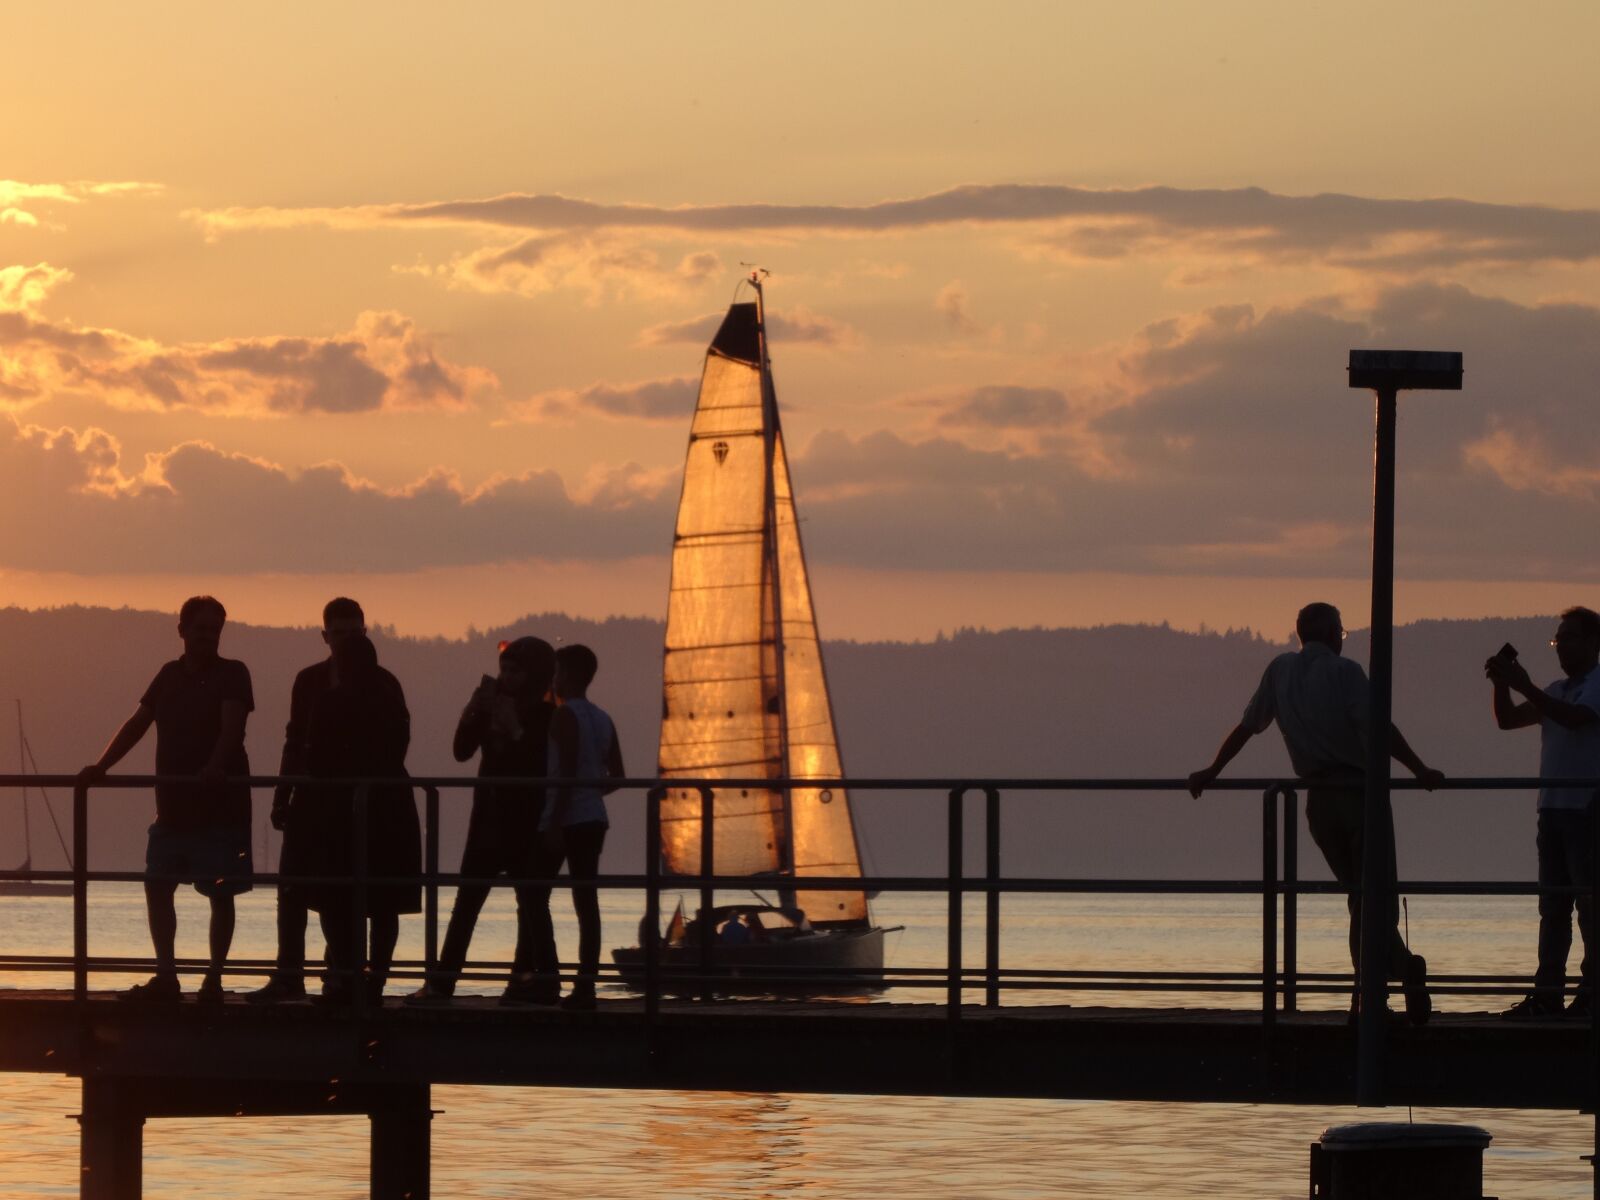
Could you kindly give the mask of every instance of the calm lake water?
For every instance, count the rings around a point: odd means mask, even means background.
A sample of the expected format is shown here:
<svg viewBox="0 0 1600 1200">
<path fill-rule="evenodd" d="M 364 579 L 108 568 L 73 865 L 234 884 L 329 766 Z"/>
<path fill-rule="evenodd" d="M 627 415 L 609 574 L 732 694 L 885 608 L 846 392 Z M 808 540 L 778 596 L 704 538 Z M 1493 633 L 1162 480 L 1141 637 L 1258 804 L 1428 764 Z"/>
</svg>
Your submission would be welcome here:
<svg viewBox="0 0 1600 1200">
<path fill-rule="evenodd" d="M 1326 1126 L 1361 1119 L 1407 1119 L 1406 1111 L 1321 1108 L 437 1087 L 434 1091 L 434 1196 L 465 1200 L 571 1196 L 596 1200 L 803 1196 L 823 1200 L 958 1198 L 1297 1198 L 1306 1195 L 1307 1146 Z M 1249 897 L 1007 897 L 1004 911 L 1005 967 L 1259 969 L 1260 900 Z M 368 1128 L 364 1117 L 310 1120 L 151 1121 L 145 1130 L 145 1195 L 154 1198 L 254 1197 L 263 1200 L 345 1200 L 366 1195 Z M 1589 1196 L 1592 1121 L 1573 1113 L 1417 1109 L 1415 1120 L 1481 1124 L 1496 1137 L 1486 1159 L 1486 1191 L 1505 1200 L 1563 1200 Z M 64 1078 L 0 1075 L 0 1198 L 64 1197 L 77 1195 L 77 1084 Z M 1411 937 L 1434 973 L 1531 971 L 1534 900 L 1422 897 L 1410 904 Z M 930 966 L 943 962 L 946 906 L 942 896 L 884 894 L 874 906 L 881 924 L 908 926 L 889 940 L 890 966 Z M 0 898 L 9 951 L 60 954 L 71 945 L 69 900 Z M 100 884 L 92 891 L 92 951 L 149 953 L 138 887 Z M 1301 969 L 1337 971 L 1345 966 L 1343 901 L 1332 897 L 1302 898 Z M 261 891 L 241 899 L 236 957 L 268 959 L 273 955 L 272 893 Z M 510 894 L 496 891 L 480 924 L 474 957 L 509 958 L 515 927 Z M 605 901 L 608 946 L 633 942 L 639 897 L 617 893 Z M 180 954 L 199 956 L 204 947 L 205 903 L 186 890 L 180 906 Z M 1127 994 L 1024 993 L 1005 1003 L 1138 1003 Z M 982 910 L 975 901 L 967 909 L 969 962 L 981 962 Z M 576 953 L 575 928 L 556 897 L 563 957 Z M 407 919 L 401 953 L 420 958 L 420 918 Z M 1471 1010 L 1504 1004 L 1488 998 L 1442 997 L 1441 1008 Z M 1343 1007 L 1342 997 L 1307 997 L 1302 1007 Z M 61 982 L 0 976 L 0 986 Z M 934 998 L 930 993 L 895 991 L 888 999 Z M 1173 997 L 1160 1003 L 1199 1003 L 1196 997 Z M 1248 1007 L 1248 994 L 1220 1001 Z"/>
</svg>

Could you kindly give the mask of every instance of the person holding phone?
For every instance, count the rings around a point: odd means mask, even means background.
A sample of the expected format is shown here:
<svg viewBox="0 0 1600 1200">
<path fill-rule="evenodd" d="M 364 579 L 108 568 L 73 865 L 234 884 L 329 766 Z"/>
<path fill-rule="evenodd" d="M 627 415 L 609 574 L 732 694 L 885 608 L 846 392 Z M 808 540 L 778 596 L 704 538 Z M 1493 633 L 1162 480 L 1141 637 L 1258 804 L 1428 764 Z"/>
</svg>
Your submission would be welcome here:
<svg viewBox="0 0 1600 1200">
<path fill-rule="evenodd" d="M 547 697 L 554 673 L 555 653 L 550 644 L 535 636 L 500 643 L 499 675 L 482 677 L 462 713 L 453 739 L 453 754 L 458 763 L 480 754 L 479 779 L 541 779 L 547 774 L 547 744 L 554 707 Z M 521 783 L 477 787 L 459 874 L 478 878 L 535 876 L 545 788 Z M 459 885 L 434 978 L 406 999 L 408 1004 L 450 1004 L 489 887 L 481 884 Z M 559 983 L 535 982 L 536 929 L 534 888 L 517 886 L 518 928 L 512 979 L 503 998 L 506 1002 L 557 1003 Z"/>
<path fill-rule="evenodd" d="M 1594 878 L 1594 787 L 1545 786 L 1538 792 L 1536 845 L 1540 888 L 1576 888 L 1577 892 L 1540 892 L 1537 964 L 1534 991 L 1501 1014 L 1507 1020 L 1526 1021 L 1562 1016 L 1574 906 L 1584 949 L 1579 987 L 1565 1014 L 1587 1020 L 1592 1002 L 1593 916 L 1589 890 Z M 1485 662 L 1485 674 L 1493 685 L 1493 713 L 1502 731 L 1539 726 L 1541 738 L 1540 779 L 1600 778 L 1600 620 L 1600 614 L 1579 605 L 1563 612 L 1551 642 L 1564 675 L 1541 690 L 1534 682 L 1509 643 Z"/>
</svg>

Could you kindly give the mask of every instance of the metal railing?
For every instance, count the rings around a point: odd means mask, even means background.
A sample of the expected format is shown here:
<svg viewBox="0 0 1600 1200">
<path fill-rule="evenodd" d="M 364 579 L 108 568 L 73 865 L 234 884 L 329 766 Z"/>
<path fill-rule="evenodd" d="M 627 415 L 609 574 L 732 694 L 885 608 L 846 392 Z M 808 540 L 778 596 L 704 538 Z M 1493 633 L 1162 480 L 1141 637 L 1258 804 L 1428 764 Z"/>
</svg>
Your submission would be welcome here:
<svg viewBox="0 0 1600 1200">
<path fill-rule="evenodd" d="M 1307 994 L 1350 993 L 1354 974 L 1299 970 L 1299 896 L 1348 893 L 1344 885 L 1298 879 L 1299 794 L 1308 786 L 1300 781 L 1249 779 L 1216 781 L 1207 792 L 1260 793 L 1260 877 L 1245 879 L 1132 879 L 1006 876 L 1001 861 L 1002 801 L 1007 794 L 1186 792 L 1184 779 L 1074 779 L 854 779 L 847 785 L 855 792 L 943 792 L 946 806 L 946 869 L 943 874 L 785 878 L 783 887 L 798 892 L 864 888 L 876 892 L 944 893 L 948 907 L 945 962 L 941 965 L 886 967 L 871 980 L 848 968 L 794 968 L 743 977 L 740 991 L 759 985 L 777 993 L 873 986 L 941 988 L 949 1020 L 961 1021 L 966 992 L 980 992 L 985 1007 L 998 1007 L 1007 992 L 1130 992 L 1203 995 L 1257 994 L 1262 1023 L 1267 1032 Z M 714 793 L 717 789 L 815 787 L 815 780 L 724 779 L 528 780 L 439 777 L 338 780 L 254 775 L 232 783 L 263 789 L 283 785 L 353 788 L 353 874 L 315 877 L 255 871 L 251 882 L 350 887 L 353 919 L 362 931 L 369 888 L 419 880 L 370 876 L 365 850 L 366 806 L 372 787 L 404 786 L 422 791 L 423 959 L 396 961 L 395 978 L 433 979 L 439 972 L 439 889 L 458 885 L 574 887 L 572 878 L 483 877 L 439 870 L 441 793 L 501 788 L 599 785 L 646 795 L 642 873 L 600 875 L 591 884 L 601 890 L 632 889 L 644 892 L 644 930 L 660 931 L 663 891 L 698 891 L 701 914 L 711 913 L 717 890 L 747 890 L 753 878 L 716 874 Z M 1262 901 L 1260 971 L 1100 970 L 1002 967 L 1002 897 L 1013 894 L 1259 895 Z M 0 880 L 70 881 L 73 887 L 71 955 L 6 955 L 0 951 L 0 970 L 71 972 L 75 999 L 87 1001 L 91 974 L 149 971 L 153 959 L 90 954 L 89 886 L 96 883 L 145 881 L 157 877 L 146 871 L 89 870 L 91 792 L 125 793 L 172 781 L 152 776 L 114 776 L 89 784 L 66 775 L 3 775 L 0 786 L 73 788 L 73 867 L 67 871 L 0 871 Z M 728 979 L 718 971 L 712 921 L 698 921 L 698 963 L 667 965 L 660 937 L 641 937 L 645 1011 L 653 1019 L 665 995 L 693 995 L 708 1001 L 727 989 Z M 666 875 L 661 864 L 661 803 L 667 789 L 700 793 L 700 875 Z M 1593 904 L 1595 889 L 1545 888 L 1530 882 L 1408 881 L 1398 887 L 1409 895 L 1528 895 L 1588 891 Z M 1529 989 L 1529 977 L 1503 974 L 1434 975 L 1433 990 L 1442 994 L 1513 996 Z M 1598 787 L 1598 781 L 1523 778 L 1458 778 L 1441 785 L 1445 791 L 1527 791 L 1543 786 Z M 966 896 L 983 896 L 983 965 L 966 966 L 963 921 Z M 966 800 L 976 793 L 983 801 L 982 874 L 966 873 Z M 510 964 L 468 961 L 463 979 L 503 978 Z M 272 964 L 244 959 L 226 967 L 229 974 L 264 974 Z M 363 1013 L 364 988 L 351 988 L 352 1012 Z M 1394 780 L 1396 791 L 1417 789 L 1412 781 Z M 198 970 L 197 960 L 179 960 L 180 970 Z M 617 971 L 602 964 L 602 979 L 617 979 Z"/>
</svg>

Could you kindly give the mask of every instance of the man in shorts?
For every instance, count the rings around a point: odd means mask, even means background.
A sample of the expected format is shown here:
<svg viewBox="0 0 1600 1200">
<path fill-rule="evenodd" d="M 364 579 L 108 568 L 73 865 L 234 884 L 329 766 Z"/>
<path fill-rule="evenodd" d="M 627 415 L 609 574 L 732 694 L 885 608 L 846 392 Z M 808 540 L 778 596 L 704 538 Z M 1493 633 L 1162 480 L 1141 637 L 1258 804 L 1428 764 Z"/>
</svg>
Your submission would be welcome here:
<svg viewBox="0 0 1600 1200">
<path fill-rule="evenodd" d="M 161 668 L 136 707 L 96 761 L 80 773 L 81 782 L 96 783 L 138 743 L 153 724 L 156 729 L 156 774 L 173 778 L 156 786 L 157 819 L 149 830 L 145 895 L 156 964 L 155 976 L 123 993 L 125 1000 L 175 1003 L 181 992 L 175 965 L 176 916 L 174 898 L 179 882 L 189 882 L 210 901 L 210 963 L 197 997 L 203 1002 L 220 1003 L 223 998 L 222 973 L 235 928 L 234 896 L 251 888 L 250 795 L 247 784 L 223 782 L 250 774 L 243 740 L 247 715 L 254 708 L 250 676 L 244 663 L 219 657 L 218 648 L 227 613 L 213 596 L 195 596 L 184 602 L 177 621 L 184 654 Z"/>
</svg>

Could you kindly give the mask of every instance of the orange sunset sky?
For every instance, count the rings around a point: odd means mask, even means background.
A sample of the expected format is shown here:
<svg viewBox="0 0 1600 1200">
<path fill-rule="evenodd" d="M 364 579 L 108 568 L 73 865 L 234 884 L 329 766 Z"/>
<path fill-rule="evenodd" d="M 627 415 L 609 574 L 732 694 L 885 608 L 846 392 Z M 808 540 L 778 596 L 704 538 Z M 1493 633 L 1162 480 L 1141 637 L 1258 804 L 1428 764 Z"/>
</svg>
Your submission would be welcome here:
<svg viewBox="0 0 1600 1200">
<path fill-rule="evenodd" d="M 773 357 L 823 627 L 829 637 L 931 637 L 942 628 L 1145 620 L 1287 633 L 1299 602 L 1322 596 L 1366 620 L 1371 400 L 1344 385 L 1348 348 L 1391 345 L 1465 352 L 1467 390 L 1402 400 L 1399 617 L 1542 613 L 1596 596 L 1600 471 L 1600 155 L 1595 154 L 1600 18 L 1594 4 L 1117 3 L 707 5 L 28 5 L 0 13 L 8 69 L 0 75 L 0 603 L 174 606 L 189 591 L 215 591 L 238 620 L 306 624 L 341 590 L 404 632 L 456 634 L 538 611 L 662 615 L 678 476 L 703 348 L 748 261 L 768 267 Z"/>
</svg>

